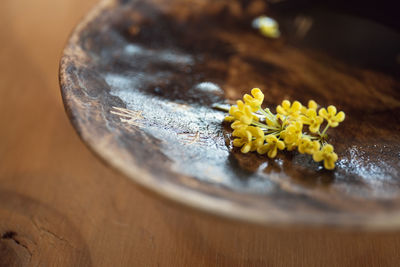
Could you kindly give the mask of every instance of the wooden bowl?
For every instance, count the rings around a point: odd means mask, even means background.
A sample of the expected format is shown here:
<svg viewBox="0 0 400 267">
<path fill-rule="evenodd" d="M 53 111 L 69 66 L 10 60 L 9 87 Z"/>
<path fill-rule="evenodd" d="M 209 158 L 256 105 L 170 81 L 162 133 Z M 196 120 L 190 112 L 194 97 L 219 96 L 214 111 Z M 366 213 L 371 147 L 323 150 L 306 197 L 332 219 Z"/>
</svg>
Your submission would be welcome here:
<svg viewBox="0 0 400 267">
<path fill-rule="evenodd" d="M 265 224 L 316 225 L 381 229 L 398 228 L 400 224 L 400 103 L 399 63 L 396 57 L 400 44 L 397 32 L 370 21 L 324 10 L 300 10 L 282 13 L 272 11 L 264 1 L 247 1 L 225 0 L 218 1 L 182 0 L 111 1 L 105 0 L 95 7 L 74 31 L 65 49 L 60 68 L 60 81 L 65 108 L 74 126 L 84 142 L 98 155 L 111 165 L 139 184 L 178 202 L 219 215 Z M 337 128 L 330 131 L 330 140 L 339 156 L 336 169 L 328 172 L 309 157 L 293 152 L 283 152 L 274 160 L 252 153 L 244 155 L 232 147 L 229 125 L 223 123 L 224 113 L 211 108 L 213 104 L 237 99 L 254 87 L 260 87 L 266 95 L 264 105 L 273 108 L 284 99 L 299 100 L 304 103 L 313 98 L 324 107 L 332 103 L 347 114 L 346 120 Z M 262 36 L 251 25 L 252 20 L 263 13 L 272 16 L 281 24 L 282 38 L 270 39 Z"/>
</svg>

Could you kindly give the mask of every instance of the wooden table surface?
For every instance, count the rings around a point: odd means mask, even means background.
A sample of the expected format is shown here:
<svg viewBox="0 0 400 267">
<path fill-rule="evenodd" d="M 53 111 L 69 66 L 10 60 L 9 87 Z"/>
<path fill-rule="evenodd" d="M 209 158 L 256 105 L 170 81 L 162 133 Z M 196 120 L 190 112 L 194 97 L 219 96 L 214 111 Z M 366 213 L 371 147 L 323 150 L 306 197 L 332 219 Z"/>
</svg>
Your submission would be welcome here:
<svg viewBox="0 0 400 267">
<path fill-rule="evenodd" d="M 71 30 L 96 1 L 60 0 L 2 0 L 0 7 L 0 223 L 0 266 L 400 266 L 400 232 L 368 233 L 338 230 L 271 227 L 266 228 L 217 218 L 175 205 L 144 190 L 106 166 L 86 148 L 72 128 L 63 110 L 58 83 L 58 65 L 62 50 Z"/>
</svg>

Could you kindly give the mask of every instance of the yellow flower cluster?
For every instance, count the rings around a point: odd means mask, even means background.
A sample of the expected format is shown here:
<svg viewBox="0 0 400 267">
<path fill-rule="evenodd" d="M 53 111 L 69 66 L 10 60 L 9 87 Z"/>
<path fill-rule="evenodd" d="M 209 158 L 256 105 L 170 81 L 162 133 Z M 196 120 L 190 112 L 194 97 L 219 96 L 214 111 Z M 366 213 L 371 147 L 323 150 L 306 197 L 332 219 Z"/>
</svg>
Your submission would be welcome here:
<svg viewBox="0 0 400 267">
<path fill-rule="evenodd" d="M 323 108 L 318 109 L 318 105 L 315 101 L 310 100 L 307 106 L 303 106 L 300 102 L 296 101 L 292 103 L 285 99 L 276 109 L 277 114 L 273 114 L 268 108 L 264 109 L 261 106 L 264 99 L 264 95 L 258 87 L 251 90 L 251 95 L 245 94 L 243 100 L 237 100 L 237 105 L 229 107 L 229 115 L 224 119 L 229 122 L 232 122 L 231 126 L 233 130 L 232 136 L 234 137 L 233 146 L 240 147 L 242 153 L 246 153 L 256 151 L 260 154 L 266 154 L 271 158 L 276 157 L 278 150 L 292 150 L 297 148 L 300 153 L 312 155 L 314 161 L 318 162 L 323 161 L 324 167 L 330 170 L 334 169 L 338 157 L 334 150 L 333 146 L 326 142 L 328 137 L 326 133 L 329 127 L 337 127 L 345 118 L 345 113 L 341 111 L 338 113 L 336 107 L 330 105 L 327 109 Z M 321 126 L 325 122 L 326 126 L 322 132 L 320 130 Z"/>
</svg>

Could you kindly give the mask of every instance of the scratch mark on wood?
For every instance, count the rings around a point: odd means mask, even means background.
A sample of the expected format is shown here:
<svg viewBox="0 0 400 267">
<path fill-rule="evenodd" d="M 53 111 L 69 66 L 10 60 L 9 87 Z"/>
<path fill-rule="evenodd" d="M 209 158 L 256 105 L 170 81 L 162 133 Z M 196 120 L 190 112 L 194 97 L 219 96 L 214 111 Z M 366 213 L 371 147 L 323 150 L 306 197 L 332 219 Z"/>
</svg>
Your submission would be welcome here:
<svg viewBox="0 0 400 267">
<path fill-rule="evenodd" d="M 119 107 L 111 107 L 115 110 L 112 110 L 109 112 L 120 117 L 120 121 L 124 123 L 127 123 L 134 126 L 141 127 L 144 125 L 137 121 L 145 118 L 142 115 L 142 111 L 136 111 L 123 108 Z"/>
</svg>

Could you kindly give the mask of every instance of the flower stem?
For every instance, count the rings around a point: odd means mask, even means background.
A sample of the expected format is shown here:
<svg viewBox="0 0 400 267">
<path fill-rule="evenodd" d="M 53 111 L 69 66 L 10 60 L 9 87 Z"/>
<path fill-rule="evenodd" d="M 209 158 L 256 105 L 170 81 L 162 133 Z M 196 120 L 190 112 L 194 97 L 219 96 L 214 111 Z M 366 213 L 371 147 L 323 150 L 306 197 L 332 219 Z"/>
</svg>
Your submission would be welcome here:
<svg viewBox="0 0 400 267">
<path fill-rule="evenodd" d="M 271 113 L 272 112 L 268 109 L 270 108 L 266 108 L 265 110 L 261 108 L 260 109 L 261 113 L 262 113 L 272 122 L 276 125 L 278 125 L 277 120 L 275 115 Z"/>
<path fill-rule="evenodd" d="M 252 124 L 256 126 L 270 130 L 279 130 L 278 128 L 269 126 L 263 123 L 253 121 Z"/>
<path fill-rule="evenodd" d="M 329 127 L 329 124 L 327 124 L 321 135 L 322 136 L 324 136 Z"/>
<path fill-rule="evenodd" d="M 302 134 L 303 137 L 306 137 L 311 139 L 312 140 L 321 139 L 319 137 L 306 134 Z"/>
<path fill-rule="evenodd" d="M 229 112 L 230 108 L 231 107 L 226 105 L 220 104 L 216 104 L 212 105 L 212 107 L 213 108 L 217 110 Z"/>
</svg>

